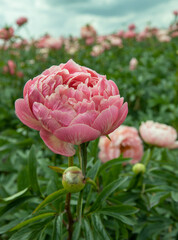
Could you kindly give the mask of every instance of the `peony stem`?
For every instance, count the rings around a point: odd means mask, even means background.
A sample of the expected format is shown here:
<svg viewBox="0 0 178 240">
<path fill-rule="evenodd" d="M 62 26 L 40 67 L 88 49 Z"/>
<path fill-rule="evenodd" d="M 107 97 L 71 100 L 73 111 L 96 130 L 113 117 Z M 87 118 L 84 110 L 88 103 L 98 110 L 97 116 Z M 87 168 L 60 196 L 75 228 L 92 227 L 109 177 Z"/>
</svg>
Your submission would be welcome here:
<svg viewBox="0 0 178 240">
<path fill-rule="evenodd" d="M 71 240 L 72 239 L 73 227 L 73 221 L 74 223 L 73 219 L 70 209 L 70 205 L 71 193 L 67 193 L 66 197 L 65 208 L 67 214 L 68 220 L 68 240 Z M 73 155 L 72 157 L 68 157 L 68 167 L 74 166 L 73 165 Z"/>
<path fill-rule="evenodd" d="M 83 176 L 86 177 L 85 175 L 86 175 L 87 158 L 87 143 L 82 143 L 79 147 L 79 157 L 80 167 L 82 170 Z M 83 191 L 84 190 L 80 191 L 78 200 L 77 211 L 78 220 L 81 225 L 82 216 L 82 212 L 83 200 Z"/>
</svg>

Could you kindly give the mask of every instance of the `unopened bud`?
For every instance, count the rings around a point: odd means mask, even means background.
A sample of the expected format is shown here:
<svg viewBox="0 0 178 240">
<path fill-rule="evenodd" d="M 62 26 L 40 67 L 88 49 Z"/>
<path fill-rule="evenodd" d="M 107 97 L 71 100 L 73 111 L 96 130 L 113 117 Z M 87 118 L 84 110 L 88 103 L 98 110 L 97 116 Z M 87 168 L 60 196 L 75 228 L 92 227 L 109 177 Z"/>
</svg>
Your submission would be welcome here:
<svg viewBox="0 0 178 240">
<path fill-rule="evenodd" d="M 133 167 L 132 169 L 135 174 L 144 173 L 146 169 L 144 164 L 140 163 L 136 163 Z"/>
<path fill-rule="evenodd" d="M 62 182 L 64 189 L 66 189 L 68 192 L 73 193 L 79 192 L 84 188 L 85 184 L 85 180 L 83 175 L 81 169 L 75 166 L 74 166 L 67 168 L 64 172 L 62 178 Z"/>
</svg>

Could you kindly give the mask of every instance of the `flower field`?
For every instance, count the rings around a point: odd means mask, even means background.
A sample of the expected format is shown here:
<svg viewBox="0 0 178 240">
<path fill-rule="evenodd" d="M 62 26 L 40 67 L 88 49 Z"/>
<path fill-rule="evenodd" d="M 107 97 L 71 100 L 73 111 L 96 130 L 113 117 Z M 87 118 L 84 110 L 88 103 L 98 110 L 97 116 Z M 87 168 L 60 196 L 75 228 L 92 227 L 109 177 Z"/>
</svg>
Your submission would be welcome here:
<svg viewBox="0 0 178 240">
<path fill-rule="evenodd" d="M 128 29 L 102 36 L 90 25 L 81 27 L 81 37 L 54 38 L 47 34 L 38 39 L 24 39 L 19 32 L 28 25 L 28 20 L 24 17 L 17 20 L 16 25 L 0 29 L 0 170 L 0 240 L 66 240 L 92 240 L 96 239 L 119 240 L 131 239 L 142 240 L 174 240 L 178 238 L 178 142 L 177 138 L 178 120 L 178 24 L 177 20 L 178 12 L 175 10 L 173 20 L 169 28 L 161 29 L 150 26 L 139 32 L 134 24 L 130 24 Z"/>
</svg>

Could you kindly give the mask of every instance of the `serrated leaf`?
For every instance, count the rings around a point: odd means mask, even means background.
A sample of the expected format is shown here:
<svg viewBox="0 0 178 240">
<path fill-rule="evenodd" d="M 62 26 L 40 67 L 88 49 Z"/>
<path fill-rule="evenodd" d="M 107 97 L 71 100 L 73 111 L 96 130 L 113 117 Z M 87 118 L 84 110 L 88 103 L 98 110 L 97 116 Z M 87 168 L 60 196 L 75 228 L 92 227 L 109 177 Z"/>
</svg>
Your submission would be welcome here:
<svg viewBox="0 0 178 240">
<path fill-rule="evenodd" d="M 85 240 L 94 240 L 93 232 L 89 222 L 85 217 L 83 220 L 83 221 L 84 230 Z"/>
<path fill-rule="evenodd" d="M 33 191 L 39 195 L 41 195 L 41 194 L 37 178 L 37 166 L 36 151 L 34 145 L 33 145 L 30 150 L 28 159 L 28 163 L 29 177 L 31 187 Z"/>
<path fill-rule="evenodd" d="M 18 198 L 24 195 L 28 192 L 29 188 L 27 188 L 23 189 L 23 190 L 12 195 L 8 197 L 4 198 L 0 198 L 0 202 L 9 202 Z"/>
<path fill-rule="evenodd" d="M 44 213 L 39 215 L 26 220 L 20 223 L 11 229 L 10 230 L 10 231 L 14 231 L 19 229 L 31 223 L 39 220 L 42 219 L 49 217 L 51 217 L 55 215 L 57 213 L 51 212 L 49 213 Z"/>
<path fill-rule="evenodd" d="M 123 185 L 128 179 L 128 177 L 123 178 L 123 177 L 120 178 L 114 181 L 105 187 L 103 190 L 97 197 L 89 212 L 87 213 L 90 213 L 96 211 L 96 209 L 100 207 L 102 202 L 104 202 L 110 194 L 111 194 L 117 189 Z"/>
<path fill-rule="evenodd" d="M 33 213 L 37 212 L 38 211 L 43 208 L 43 207 L 56 200 L 60 197 L 67 193 L 68 192 L 64 189 L 61 189 L 49 195 L 45 198 L 43 202 L 40 203 L 34 211 Z"/>
<path fill-rule="evenodd" d="M 96 231 L 97 232 L 98 232 L 100 236 L 101 234 L 102 239 L 109 240 L 111 240 L 107 232 L 106 231 L 106 230 L 103 224 L 99 215 L 97 214 L 92 214 L 91 216 L 92 224 Z"/>
</svg>

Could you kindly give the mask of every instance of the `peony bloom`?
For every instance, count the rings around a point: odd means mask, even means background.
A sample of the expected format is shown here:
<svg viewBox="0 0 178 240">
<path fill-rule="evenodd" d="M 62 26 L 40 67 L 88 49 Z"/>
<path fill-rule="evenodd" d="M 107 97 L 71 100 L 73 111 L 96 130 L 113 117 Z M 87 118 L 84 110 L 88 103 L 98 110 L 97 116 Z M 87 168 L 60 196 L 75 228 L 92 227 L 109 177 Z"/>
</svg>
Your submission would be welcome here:
<svg viewBox="0 0 178 240">
<path fill-rule="evenodd" d="M 172 127 L 165 124 L 163 124 L 151 121 L 147 121 L 142 123 L 139 129 L 140 134 L 143 140 L 147 143 L 161 147 L 171 148 L 178 148 L 178 141 L 176 141 L 177 137 L 177 133 L 175 129 Z"/>
<path fill-rule="evenodd" d="M 14 33 L 14 29 L 12 27 L 8 27 L 6 28 L 0 29 L 0 39 L 7 40 L 8 40 L 13 37 Z"/>
<path fill-rule="evenodd" d="M 53 66 L 46 70 L 41 74 L 33 79 L 28 81 L 25 86 L 23 94 L 24 98 L 16 100 L 15 105 L 16 114 L 23 123 L 31 128 L 38 130 L 42 139 L 45 143 L 53 152 L 67 156 L 73 156 L 75 153 L 74 144 L 78 145 L 85 142 L 94 140 L 100 136 L 109 134 L 121 125 L 125 119 L 128 112 L 127 102 L 123 104 L 124 99 L 120 97 L 118 88 L 114 82 L 106 79 L 105 75 L 101 75 L 90 69 L 76 64 L 73 60 L 69 60 L 66 64 L 61 64 L 58 66 Z"/>
<path fill-rule="evenodd" d="M 87 38 L 96 37 L 96 31 L 93 26 L 89 25 L 84 26 L 82 27 L 80 33 L 81 31 L 81 37 L 85 39 Z"/>
<path fill-rule="evenodd" d="M 130 61 L 129 65 L 129 69 L 132 71 L 135 70 L 138 64 L 138 60 L 136 58 L 132 58 Z"/>
<path fill-rule="evenodd" d="M 10 60 L 8 60 L 7 65 L 6 67 L 5 65 L 3 69 L 4 73 L 8 73 L 7 72 L 11 74 L 12 75 L 14 75 L 16 71 L 16 63 L 15 65 L 14 61 Z"/>
<path fill-rule="evenodd" d="M 136 27 L 135 24 L 130 24 L 128 27 L 128 28 L 130 31 L 135 30 Z"/>
<path fill-rule="evenodd" d="M 16 23 L 19 27 L 25 24 L 26 22 L 27 24 L 28 19 L 25 17 L 21 17 L 17 19 Z"/>
<path fill-rule="evenodd" d="M 137 128 L 125 126 L 120 126 L 120 127 L 110 134 L 109 136 L 111 140 L 104 136 L 100 137 L 99 144 L 100 151 L 99 153 L 99 157 L 102 162 L 106 162 L 115 158 L 118 158 L 122 153 L 124 158 L 132 158 L 131 163 L 134 164 L 140 161 L 142 157 L 143 153 L 143 147 L 142 142 L 138 134 Z"/>
<path fill-rule="evenodd" d="M 94 57 L 98 56 L 104 52 L 105 48 L 104 46 L 97 44 L 99 45 L 94 45 L 92 48 L 91 56 L 95 56 Z"/>
<path fill-rule="evenodd" d="M 173 13 L 175 16 L 178 16 L 178 10 L 174 10 Z"/>
</svg>

